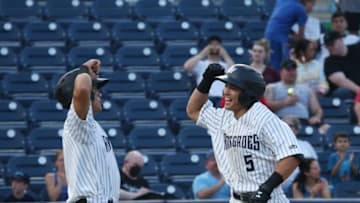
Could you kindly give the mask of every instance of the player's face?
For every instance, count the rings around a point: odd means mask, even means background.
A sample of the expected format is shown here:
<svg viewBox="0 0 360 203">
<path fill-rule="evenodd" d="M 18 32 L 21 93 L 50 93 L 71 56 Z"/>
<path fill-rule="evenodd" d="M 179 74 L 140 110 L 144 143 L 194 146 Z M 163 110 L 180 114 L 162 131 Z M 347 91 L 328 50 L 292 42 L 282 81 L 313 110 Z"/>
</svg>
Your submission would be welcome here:
<svg viewBox="0 0 360 203">
<path fill-rule="evenodd" d="M 239 102 L 239 97 L 241 93 L 241 90 L 234 86 L 230 84 L 226 84 L 226 85 L 224 89 L 224 97 L 225 101 L 224 108 L 236 112 L 242 110 L 243 108 Z"/>
<path fill-rule="evenodd" d="M 252 49 L 251 53 L 253 62 L 264 63 L 266 56 L 265 50 L 264 47 L 263 47 L 259 45 L 255 44 L 252 48 Z"/>
<path fill-rule="evenodd" d="M 350 145 L 349 139 L 347 138 L 340 137 L 339 139 L 338 137 L 335 143 L 335 146 L 337 150 L 344 151 L 348 150 L 347 149 Z"/>
<path fill-rule="evenodd" d="M 94 96 L 94 100 L 92 102 L 93 112 L 96 113 L 101 112 L 102 110 L 102 103 L 101 99 L 102 95 L 98 90 L 94 90 L 93 92 L 95 97 Z"/>
</svg>

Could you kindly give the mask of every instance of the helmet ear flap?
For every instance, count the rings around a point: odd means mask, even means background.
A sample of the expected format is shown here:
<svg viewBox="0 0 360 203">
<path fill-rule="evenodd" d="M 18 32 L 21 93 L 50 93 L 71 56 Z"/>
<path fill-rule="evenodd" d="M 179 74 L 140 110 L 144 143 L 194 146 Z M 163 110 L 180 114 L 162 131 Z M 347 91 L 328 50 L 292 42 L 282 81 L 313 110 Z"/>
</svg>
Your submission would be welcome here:
<svg viewBox="0 0 360 203">
<path fill-rule="evenodd" d="M 254 98 L 254 96 L 249 95 L 249 93 L 245 90 L 242 89 L 241 94 L 239 96 L 238 100 L 241 105 L 247 108 L 250 108 L 257 100 L 258 99 Z"/>
</svg>

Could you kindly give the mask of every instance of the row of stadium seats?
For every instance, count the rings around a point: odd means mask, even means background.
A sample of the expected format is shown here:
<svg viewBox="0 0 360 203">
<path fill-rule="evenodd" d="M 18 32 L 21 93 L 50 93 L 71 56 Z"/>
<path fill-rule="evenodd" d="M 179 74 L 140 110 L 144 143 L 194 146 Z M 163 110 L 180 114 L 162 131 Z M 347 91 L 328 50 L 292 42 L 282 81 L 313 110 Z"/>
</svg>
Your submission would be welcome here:
<svg viewBox="0 0 360 203">
<path fill-rule="evenodd" d="M 184 42 L 201 43 L 210 36 L 215 35 L 221 36 L 224 41 L 243 41 L 248 39 L 257 39 L 262 38 L 266 24 L 265 20 L 247 23 L 242 26 L 230 21 L 213 21 L 203 22 L 199 27 L 187 21 L 167 21 L 163 22 L 154 28 L 146 22 L 142 21 L 129 21 L 115 22 L 110 25 L 96 21 L 91 21 L 73 22 L 69 24 L 63 24 L 55 22 L 40 22 L 36 21 L 27 23 L 21 28 L 15 23 L 7 21 L 0 21 L 0 41 L 6 46 L 18 46 L 22 45 L 49 46 L 47 45 L 58 46 L 67 46 L 71 47 L 75 45 L 90 44 L 103 45 L 108 46 L 112 44 L 117 47 L 130 42 L 145 43 L 150 43 L 155 42 L 162 45 L 167 42 Z"/>
<path fill-rule="evenodd" d="M 79 0 L 64 0 L 60 1 L 54 0 L 39 1 L 35 0 L 24 0 L 18 1 L 6 0 L 2 0 L 0 8 L 0 17 L 6 19 L 14 19 L 28 21 L 30 17 L 35 20 L 40 19 L 60 19 L 64 21 L 72 21 L 82 19 L 97 19 L 106 20 L 133 19 L 146 19 L 150 21 L 161 21 L 165 19 L 188 19 L 197 22 L 209 19 L 229 19 L 247 21 L 250 19 L 263 18 L 267 15 L 263 8 L 258 6 L 255 0 L 225 0 L 219 5 L 214 4 L 211 0 L 203 0 L 199 1 L 187 0 L 181 0 L 175 5 L 166 0 L 141 0 L 132 6 L 123 0 L 96 0 L 85 3 Z"/>
<path fill-rule="evenodd" d="M 119 48 L 113 54 L 109 48 L 100 46 L 80 46 L 70 49 L 67 55 L 63 49 L 56 47 L 26 47 L 20 50 L 7 47 L 0 47 L 0 73 L 15 73 L 21 71 L 31 71 L 48 74 L 57 73 L 64 73 L 65 69 L 70 69 L 79 65 L 91 58 L 98 58 L 102 63 L 102 72 L 112 72 L 118 70 L 151 72 L 158 71 L 165 69 L 173 69 L 173 67 L 178 67 L 177 69 L 182 71 L 183 63 L 189 58 L 197 54 L 200 50 L 196 44 L 177 44 L 167 45 L 162 54 L 159 53 L 153 44 L 130 44 Z M 243 47 L 241 43 L 233 43 L 231 44 L 224 44 L 224 46 L 232 57 L 237 63 L 245 63 L 249 62 L 250 58 L 248 51 Z"/>
</svg>

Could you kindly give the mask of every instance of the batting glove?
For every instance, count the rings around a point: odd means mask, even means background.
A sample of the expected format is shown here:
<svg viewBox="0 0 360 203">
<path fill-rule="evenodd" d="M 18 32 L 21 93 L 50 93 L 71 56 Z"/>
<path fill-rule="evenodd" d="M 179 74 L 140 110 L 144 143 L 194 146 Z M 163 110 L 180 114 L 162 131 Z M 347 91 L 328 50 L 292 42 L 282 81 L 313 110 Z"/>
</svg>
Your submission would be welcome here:
<svg viewBox="0 0 360 203">
<path fill-rule="evenodd" d="M 209 65 L 203 74 L 203 78 L 202 80 L 197 87 L 197 88 L 201 93 L 208 94 L 211 86 L 214 81 L 216 76 L 223 75 L 225 74 L 224 68 L 219 64 L 215 63 Z"/>
</svg>

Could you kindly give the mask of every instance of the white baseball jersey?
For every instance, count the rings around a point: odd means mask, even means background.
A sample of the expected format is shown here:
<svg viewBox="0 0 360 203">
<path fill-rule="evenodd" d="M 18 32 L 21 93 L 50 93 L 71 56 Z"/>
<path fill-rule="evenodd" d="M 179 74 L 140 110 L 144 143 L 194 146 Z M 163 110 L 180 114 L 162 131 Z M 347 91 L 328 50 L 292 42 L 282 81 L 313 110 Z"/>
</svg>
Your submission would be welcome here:
<svg viewBox="0 0 360 203">
<path fill-rule="evenodd" d="M 245 192 L 252 192 L 257 190 L 261 184 L 265 182 L 272 174 L 278 161 L 286 157 L 297 154 L 301 154 L 296 138 L 291 129 L 265 106 L 258 101 L 242 116 L 238 119 L 235 118 L 233 112 L 222 108 L 214 108 L 212 102 L 208 101 L 201 109 L 199 118 L 196 124 L 208 129 L 208 132 L 211 137 L 214 153 L 220 170 L 226 181 L 231 187 L 233 191 L 238 193 Z M 276 187 L 272 193 L 270 202 L 278 203 L 289 202 L 282 191 L 281 187 Z"/>
<path fill-rule="evenodd" d="M 120 177 L 119 171 L 111 143 L 106 133 L 94 118 L 93 115 L 91 104 L 85 121 L 81 119 L 77 116 L 72 103 L 64 125 L 63 142 L 64 160 L 66 176 L 68 183 L 68 203 L 77 201 L 82 198 L 86 198 L 88 203 L 92 203 L 107 202 L 110 198 L 115 202 L 119 201 Z"/>
<path fill-rule="evenodd" d="M 222 61 L 216 62 L 215 62 L 208 60 L 200 60 L 195 66 L 193 71 L 194 71 L 197 77 L 196 80 L 196 81 L 198 85 L 201 81 L 203 77 L 202 75 L 210 64 L 215 63 L 219 63 L 221 66 L 225 68 L 225 70 L 228 68 L 226 63 Z M 225 86 L 225 85 L 223 82 L 219 81 L 214 81 L 211 86 L 209 93 L 209 96 L 220 97 L 224 96 L 223 95 L 223 90 Z"/>
</svg>

